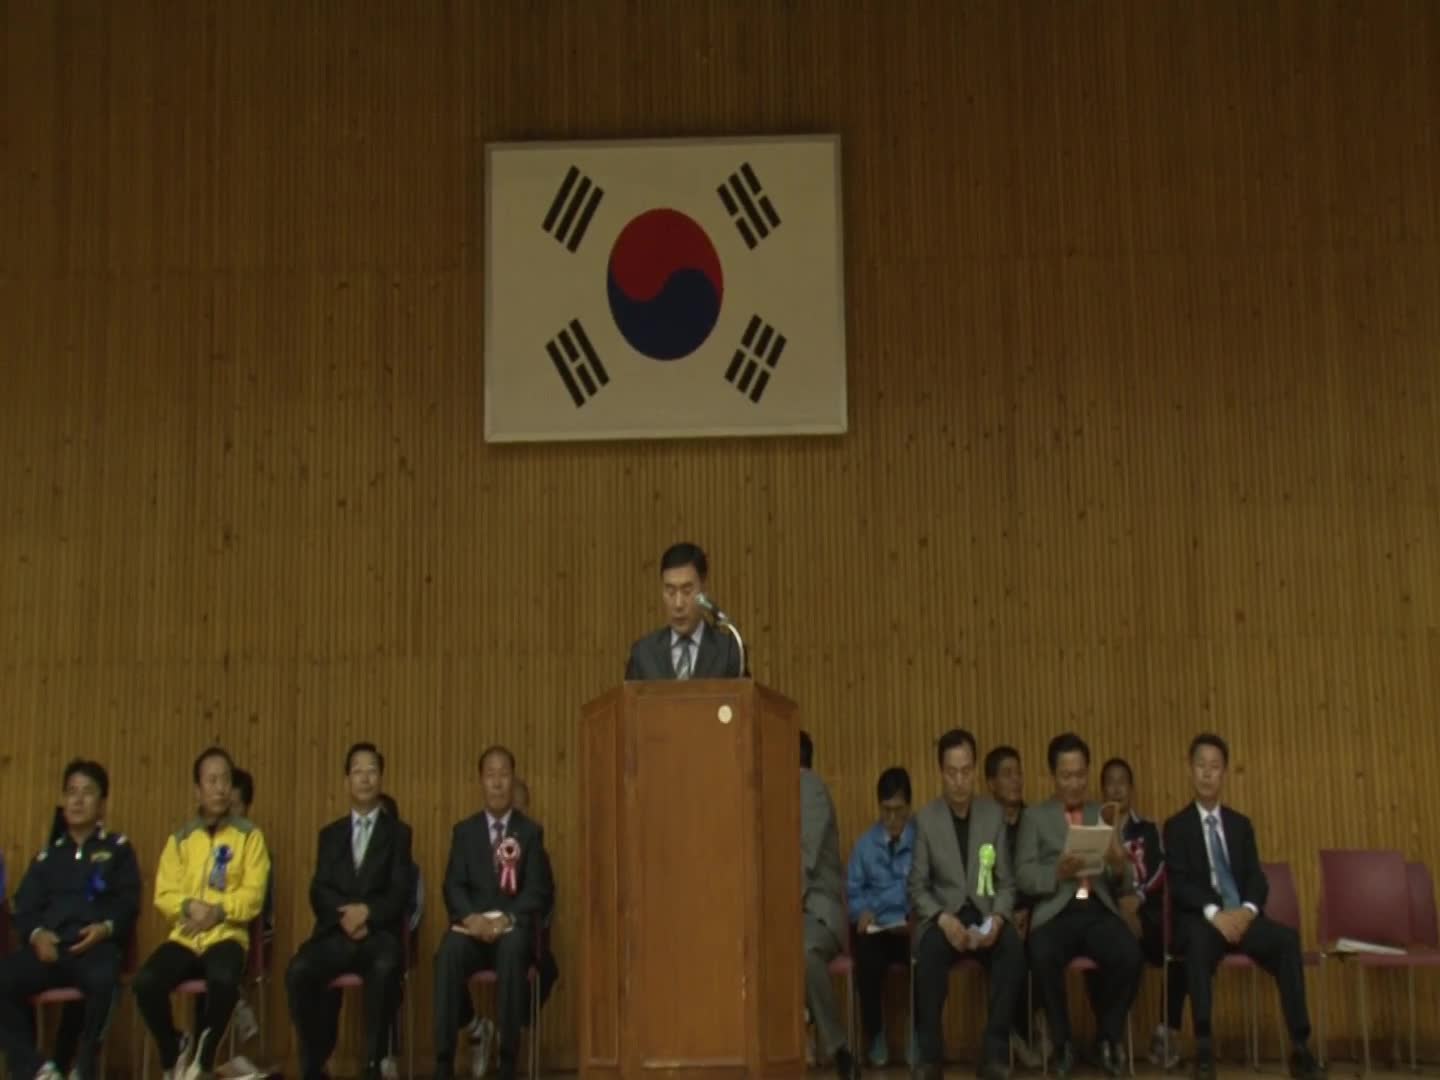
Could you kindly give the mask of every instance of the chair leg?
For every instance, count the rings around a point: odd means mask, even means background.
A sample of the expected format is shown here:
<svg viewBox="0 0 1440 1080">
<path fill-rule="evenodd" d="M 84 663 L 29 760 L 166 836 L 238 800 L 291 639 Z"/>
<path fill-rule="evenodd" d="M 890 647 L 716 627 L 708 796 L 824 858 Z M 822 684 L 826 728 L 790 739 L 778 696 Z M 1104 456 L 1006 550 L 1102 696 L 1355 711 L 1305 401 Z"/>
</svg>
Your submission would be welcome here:
<svg viewBox="0 0 1440 1080">
<path fill-rule="evenodd" d="M 1364 967 L 1357 963 L 1359 1005 L 1360 1011 L 1362 1047 L 1362 1077 L 1368 1077 L 1370 1073 L 1370 1040 L 1368 1022 L 1368 1004 L 1365 981 L 1366 972 Z"/>
<path fill-rule="evenodd" d="M 405 979 L 405 1047 L 407 1058 L 407 1080 L 414 1080 L 415 1057 L 414 1044 L 414 992 L 407 972 Z"/>
<path fill-rule="evenodd" d="M 1415 997 L 1415 984 L 1414 967 L 1407 968 L 1408 984 L 1408 998 L 1410 1053 L 1411 1072 L 1418 1072 Z"/>
</svg>

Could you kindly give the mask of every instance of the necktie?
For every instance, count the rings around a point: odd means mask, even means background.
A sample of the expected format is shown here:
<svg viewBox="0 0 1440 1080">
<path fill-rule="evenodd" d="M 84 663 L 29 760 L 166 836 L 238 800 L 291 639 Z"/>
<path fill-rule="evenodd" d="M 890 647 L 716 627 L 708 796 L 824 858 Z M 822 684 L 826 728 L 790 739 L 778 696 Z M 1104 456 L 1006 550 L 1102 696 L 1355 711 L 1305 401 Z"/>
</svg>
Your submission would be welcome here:
<svg viewBox="0 0 1440 1080">
<path fill-rule="evenodd" d="M 492 848 L 498 848 L 504 838 L 505 828 L 504 822 L 499 820 L 495 820 L 492 825 Z"/>
<path fill-rule="evenodd" d="M 1211 859 L 1224 910 L 1232 910 L 1242 905 L 1238 889 L 1218 827 L 1218 816 L 1213 813 L 1206 815 L 1207 837 Z"/>
<path fill-rule="evenodd" d="M 683 636 L 678 639 L 679 655 L 675 668 L 676 678 L 682 680 L 688 679 L 691 675 L 692 662 L 691 657 L 692 639 L 688 636 Z"/>
<path fill-rule="evenodd" d="M 364 857 L 368 844 L 369 831 L 372 823 L 371 817 L 367 816 L 358 817 L 352 836 L 352 850 L 355 868 L 358 870 L 363 862 Z"/>
</svg>

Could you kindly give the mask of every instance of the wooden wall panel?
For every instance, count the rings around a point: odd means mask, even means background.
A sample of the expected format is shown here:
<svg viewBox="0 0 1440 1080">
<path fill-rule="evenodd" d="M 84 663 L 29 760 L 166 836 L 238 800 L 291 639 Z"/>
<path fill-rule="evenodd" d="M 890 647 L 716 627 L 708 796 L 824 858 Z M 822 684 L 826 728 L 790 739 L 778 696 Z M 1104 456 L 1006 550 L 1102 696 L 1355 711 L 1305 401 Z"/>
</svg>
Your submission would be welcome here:
<svg viewBox="0 0 1440 1080">
<path fill-rule="evenodd" d="M 802 702 L 849 839 L 868 821 L 878 769 L 902 761 L 932 794 L 931 740 L 955 722 L 1023 748 L 1037 799 L 1045 739 L 1066 726 L 1136 763 L 1146 810 L 1161 814 L 1183 799 L 1182 747 L 1196 728 L 1220 728 L 1236 745 L 1234 798 L 1260 821 L 1266 855 L 1292 860 L 1310 913 L 1321 844 L 1392 844 L 1440 866 L 1440 811 L 1426 766 L 1440 758 L 1440 128 L 1440 10 L 1428 2 L 956 3 L 949 0 L 614 0 L 327 5 L 0 0 L 0 813 L 0 843 L 12 860 L 39 842 L 62 761 L 83 752 L 111 764 L 114 812 L 151 867 L 166 829 L 186 813 L 191 755 L 218 738 L 258 775 L 257 817 L 273 838 L 281 881 L 280 958 L 309 930 L 303 890 L 316 828 L 343 808 L 339 761 L 352 738 L 378 739 L 433 889 L 451 824 L 476 804 L 474 757 L 492 739 L 514 746 L 554 845 L 562 895 L 555 942 L 564 968 L 577 953 L 577 708 L 619 678 L 626 644 L 655 621 L 655 557 L 671 539 L 696 537 L 713 551 L 715 590 L 745 621 L 757 674 Z M 845 438 L 487 448 L 482 428 L 482 149 L 487 140 L 835 131 L 843 135 L 852 430 Z M 574 1062 L 576 1003 L 565 979 L 546 1013 L 547 1063 Z M 1432 1047 L 1440 1001 L 1428 987 L 1420 1004 Z M 428 961 L 418 977 L 421 1016 L 429 1015 Z M 279 1001 L 269 1019 L 288 1047 Z"/>
</svg>

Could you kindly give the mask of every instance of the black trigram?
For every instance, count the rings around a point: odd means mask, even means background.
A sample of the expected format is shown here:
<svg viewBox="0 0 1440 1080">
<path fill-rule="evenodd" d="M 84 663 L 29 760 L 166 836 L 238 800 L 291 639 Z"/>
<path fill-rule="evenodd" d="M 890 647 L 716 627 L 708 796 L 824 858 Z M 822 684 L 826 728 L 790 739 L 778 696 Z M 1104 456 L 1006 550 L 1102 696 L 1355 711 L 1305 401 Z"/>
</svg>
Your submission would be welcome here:
<svg viewBox="0 0 1440 1080">
<path fill-rule="evenodd" d="M 786 346 L 786 337 L 756 315 L 752 315 L 725 373 L 725 378 L 754 403 L 759 403 Z"/>
<path fill-rule="evenodd" d="M 576 407 L 581 407 L 594 397 L 609 381 L 609 376 L 584 329 L 578 319 L 572 319 L 566 328 L 546 344 L 546 351 Z"/>
<path fill-rule="evenodd" d="M 572 165 L 565 175 L 542 223 L 543 231 L 551 235 L 570 252 L 576 252 L 604 195 L 603 190 Z"/>
<path fill-rule="evenodd" d="M 765 194 L 751 165 L 747 161 L 717 189 L 719 197 L 748 248 L 753 249 L 775 229 L 780 226 L 781 220 L 769 198 Z"/>
</svg>

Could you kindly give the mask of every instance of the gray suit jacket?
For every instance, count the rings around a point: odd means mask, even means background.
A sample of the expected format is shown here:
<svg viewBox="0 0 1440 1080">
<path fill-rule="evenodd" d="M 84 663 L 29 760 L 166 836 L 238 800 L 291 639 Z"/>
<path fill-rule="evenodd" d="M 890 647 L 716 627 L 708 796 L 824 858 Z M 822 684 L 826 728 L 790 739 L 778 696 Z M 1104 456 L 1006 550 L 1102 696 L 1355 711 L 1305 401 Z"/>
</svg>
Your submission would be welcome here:
<svg viewBox="0 0 1440 1080">
<path fill-rule="evenodd" d="M 915 850 L 907 885 L 912 912 L 918 921 L 913 940 L 918 944 L 928 927 L 944 912 L 957 913 L 969 900 L 984 915 L 993 913 L 1009 919 L 1016 896 L 1004 817 L 1000 806 L 989 797 L 972 800 L 969 822 L 968 849 L 962 862 L 949 805 L 940 797 L 923 807 L 916 816 Z M 980 850 L 986 844 L 992 845 L 996 857 L 993 872 L 994 896 L 979 896 Z"/>
<path fill-rule="evenodd" d="M 811 770 L 802 768 L 800 772 L 801 796 L 801 829 L 803 908 L 806 915 L 815 917 L 835 934 L 837 942 L 844 943 L 848 934 L 848 922 L 843 899 L 844 870 L 840 855 L 836 814 L 830 794 L 823 780 Z"/>
<path fill-rule="evenodd" d="M 1057 869 L 1069 826 L 1060 799 L 1053 797 L 1043 803 L 1027 807 L 1021 819 L 1017 841 L 1018 850 L 1016 872 L 1018 889 L 1034 899 L 1031 929 L 1038 928 L 1055 916 L 1073 900 L 1079 888 L 1078 880 L 1057 881 Z M 1127 858 L 1120 872 L 1106 871 L 1090 881 L 1091 894 L 1113 912 L 1120 914 L 1114 897 L 1134 890 L 1133 866 Z M 1083 823 L 1089 825 L 1100 824 L 1100 804 L 1088 800 L 1083 807 Z"/>
<path fill-rule="evenodd" d="M 696 655 L 692 678 L 703 679 L 741 678 L 739 649 L 732 635 L 710 623 L 706 623 Z M 624 676 L 626 680 L 654 680 L 673 679 L 675 675 L 671 659 L 670 628 L 667 626 L 638 640 L 632 645 Z"/>
</svg>

